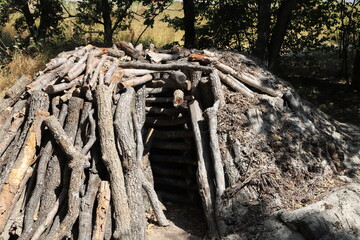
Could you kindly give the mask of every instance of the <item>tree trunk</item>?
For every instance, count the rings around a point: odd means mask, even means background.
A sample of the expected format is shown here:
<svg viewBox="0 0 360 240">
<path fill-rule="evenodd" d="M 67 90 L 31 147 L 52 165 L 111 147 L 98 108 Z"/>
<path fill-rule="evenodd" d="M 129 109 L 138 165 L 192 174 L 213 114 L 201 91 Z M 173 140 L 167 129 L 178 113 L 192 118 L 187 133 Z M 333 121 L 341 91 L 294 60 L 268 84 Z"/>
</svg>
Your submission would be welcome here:
<svg viewBox="0 0 360 240">
<path fill-rule="evenodd" d="M 110 47 L 112 46 L 112 36 L 113 34 L 112 27 L 111 14 L 110 16 L 111 11 L 111 7 L 108 1 L 109 0 L 101 0 L 102 8 L 102 15 L 104 27 L 104 42 L 105 46 Z"/>
<path fill-rule="evenodd" d="M 184 0 L 183 2 L 184 18 L 185 38 L 185 47 L 187 48 L 191 48 L 195 47 L 195 10 L 194 1 L 192 0 Z"/>
<path fill-rule="evenodd" d="M 37 37 L 36 34 L 36 30 L 35 21 L 33 16 L 26 1 L 25 3 L 20 3 L 19 6 L 25 18 L 25 20 L 30 32 L 30 34 L 36 41 Z"/>
<path fill-rule="evenodd" d="M 270 34 L 271 15 L 270 10 L 271 0 L 258 0 L 258 18 L 257 31 L 258 33 L 254 51 L 254 55 L 260 59 L 263 63 L 267 65 L 268 51 L 269 36 Z"/>
<path fill-rule="evenodd" d="M 41 0 L 40 3 L 40 21 L 38 31 L 38 39 L 45 39 L 47 31 L 50 26 L 51 21 L 52 17 L 52 13 L 51 8 L 52 8 L 51 3 L 51 1 L 45 0 Z"/>
<path fill-rule="evenodd" d="M 291 15 L 293 10 L 295 9 L 297 2 L 297 0 L 286 0 L 281 3 L 281 4 L 278 11 L 278 14 L 276 23 L 272 31 L 271 41 L 270 42 L 268 50 L 269 54 L 269 66 L 272 70 L 275 66 L 278 58 L 280 50 L 285 37 L 286 31 L 290 22 Z"/>
<path fill-rule="evenodd" d="M 360 91 L 360 35 L 358 38 L 358 44 L 356 49 L 355 56 L 353 64 L 353 68 L 352 83 L 353 88 L 359 91 Z"/>
</svg>

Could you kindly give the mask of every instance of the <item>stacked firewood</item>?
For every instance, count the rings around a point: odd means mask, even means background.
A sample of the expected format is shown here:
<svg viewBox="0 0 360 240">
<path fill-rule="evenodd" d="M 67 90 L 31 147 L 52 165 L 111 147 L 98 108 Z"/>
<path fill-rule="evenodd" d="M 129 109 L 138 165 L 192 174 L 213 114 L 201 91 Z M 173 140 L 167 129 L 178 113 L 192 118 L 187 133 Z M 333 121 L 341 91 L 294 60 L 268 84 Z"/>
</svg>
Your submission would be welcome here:
<svg viewBox="0 0 360 240">
<path fill-rule="evenodd" d="M 150 138 L 151 131 L 143 131 L 147 113 L 167 114 L 169 110 L 178 114 L 182 112 L 159 107 L 150 107 L 149 103 L 171 103 L 176 108 L 187 107 L 191 113 L 191 130 L 195 140 L 197 155 L 197 181 L 210 236 L 222 235 L 222 224 L 216 210 L 216 205 L 225 189 L 225 180 L 217 134 L 217 111 L 224 103 L 221 82 L 248 97 L 253 97 L 259 91 L 278 98 L 282 93 L 264 85 L 253 76 L 238 72 L 222 63 L 211 52 L 203 51 L 192 54 L 186 50 L 175 48 L 168 50 L 156 49 L 152 46 L 144 51 L 142 46 L 133 47 L 130 43 L 121 42 L 111 48 L 98 48 L 90 45 L 71 51 L 61 53 L 46 65 L 46 69 L 31 79 L 23 77 L 8 90 L 0 103 L 0 228 L 2 240 L 16 236 L 20 239 L 62 239 L 66 237 L 77 239 L 145 239 L 146 220 L 144 190 L 160 227 L 169 225 L 147 169 L 149 165 L 143 142 Z M 156 97 L 166 89 L 173 89 L 172 97 Z M 176 121 L 182 118 L 177 115 Z"/>
</svg>

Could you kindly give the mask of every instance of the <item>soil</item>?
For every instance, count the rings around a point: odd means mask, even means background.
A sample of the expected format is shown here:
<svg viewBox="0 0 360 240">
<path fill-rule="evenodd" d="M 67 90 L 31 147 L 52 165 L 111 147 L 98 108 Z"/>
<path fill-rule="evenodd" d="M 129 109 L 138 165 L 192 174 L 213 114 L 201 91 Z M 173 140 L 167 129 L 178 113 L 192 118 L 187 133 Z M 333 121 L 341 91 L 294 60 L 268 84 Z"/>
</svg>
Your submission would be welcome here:
<svg viewBox="0 0 360 240">
<path fill-rule="evenodd" d="M 181 205 L 168 202 L 165 203 L 166 209 L 165 213 L 167 218 L 170 222 L 170 226 L 166 227 L 159 227 L 158 225 L 151 223 L 148 224 L 147 235 L 149 240 L 169 240 L 167 239 L 176 240 L 198 240 L 205 239 L 206 235 L 206 223 L 203 216 L 202 207 L 200 206 Z"/>
</svg>

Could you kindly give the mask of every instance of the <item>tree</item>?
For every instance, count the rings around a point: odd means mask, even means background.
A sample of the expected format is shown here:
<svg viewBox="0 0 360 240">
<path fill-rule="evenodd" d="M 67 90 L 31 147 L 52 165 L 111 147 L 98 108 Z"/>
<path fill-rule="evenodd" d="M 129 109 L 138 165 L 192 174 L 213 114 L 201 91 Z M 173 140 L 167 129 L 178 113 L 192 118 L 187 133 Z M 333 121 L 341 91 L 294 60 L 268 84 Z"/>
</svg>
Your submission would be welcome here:
<svg viewBox="0 0 360 240">
<path fill-rule="evenodd" d="M 185 34 L 184 36 L 185 42 L 185 47 L 190 48 L 195 47 L 196 36 L 195 29 L 195 9 L 194 0 L 185 0 L 183 1 L 184 19 L 183 17 Z"/>
<path fill-rule="evenodd" d="M 257 37 L 253 54 L 261 60 L 266 64 L 267 64 L 268 52 L 268 45 L 270 36 L 271 16 L 271 0 L 258 0 L 258 14 L 257 33 Z"/>
<path fill-rule="evenodd" d="M 24 31 L 28 31 L 30 36 L 37 42 L 41 40 L 45 40 L 47 37 L 60 32 L 59 23 L 62 19 L 62 9 L 61 4 L 59 0 L 40 0 L 35 3 L 33 1 L 21 0 L 10 0 L 6 1 L 0 1 L 0 24 L 4 24 L 9 21 L 9 16 L 15 13 L 19 13 L 19 17 L 17 17 L 14 24 L 16 29 L 19 33 L 23 33 Z"/>
<path fill-rule="evenodd" d="M 130 21 L 134 18 L 135 12 L 131 8 L 132 4 L 136 1 L 132 0 L 85 0 L 80 2 L 79 2 L 77 10 L 78 11 L 77 16 L 79 22 L 90 26 L 95 24 L 99 24 L 103 26 L 104 42 L 105 46 L 111 46 L 113 38 L 114 33 L 119 30 L 125 30 L 129 25 Z M 159 13 L 157 12 L 164 10 L 167 5 L 169 4 L 170 0 L 155 1 L 149 0 L 143 0 L 138 2 L 142 3 L 147 9 L 142 13 L 145 18 L 144 25 L 152 26 L 154 22 L 153 16 Z"/>
<path fill-rule="evenodd" d="M 355 89 L 358 91 L 360 91 L 360 36 L 358 36 L 358 42 L 356 47 L 354 61 L 353 66 L 352 83 L 351 83 L 354 89 Z"/>
<path fill-rule="evenodd" d="M 114 32 L 119 29 L 123 29 L 128 26 L 127 18 L 131 17 L 130 7 L 134 1 L 132 0 L 87 0 L 79 2 L 77 9 L 78 13 L 77 12 L 78 21 L 86 25 L 90 25 L 99 24 L 103 26 L 104 44 L 108 46 L 112 45 L 112 40 Z"/>
</svg>

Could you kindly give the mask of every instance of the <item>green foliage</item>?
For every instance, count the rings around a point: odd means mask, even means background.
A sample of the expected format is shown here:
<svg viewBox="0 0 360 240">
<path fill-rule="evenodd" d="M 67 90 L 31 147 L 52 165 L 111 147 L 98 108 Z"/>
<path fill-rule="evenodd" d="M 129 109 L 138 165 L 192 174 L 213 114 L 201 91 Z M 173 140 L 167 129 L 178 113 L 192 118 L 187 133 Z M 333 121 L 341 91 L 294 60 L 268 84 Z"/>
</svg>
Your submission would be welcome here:
<svg viewBox="0 0 360 240">
<path fill-rule="evenodd" d="M 339 31 L 347 31 L 357 35 L 356 30 L 360 29 L 359 22 L 359 0 L 355 0 L 352 2 L 344 2 L 345 6 L 342 6 L 341 0 L 298 0 L 296 7 L 292 13 L 291 19 L 281 51 L 289 51 L 294 52 L 314 50 L 325 44 L 335 44 L 339 43 Z M 257 36 L 256 30 L 258 19 L 258 0 L 252 0 L 246 1 L 238 0 L 195 0 L 196 24 L 198 46 L 201 48 L 209 47 L 238 49 L 243 51 L 252 52 Z M 273 28 L 277 20 L 277 16 L 282 0 L 271 0 L 271 16 L 270 29 Z M 172 18 L 165 16 L 163 21 L 167 22 L 177 30 L 183 30 L 183 19 L 179 18 Z M 341 19 L 347 18 L 345 26 L 341 28 Z M 343 16 L 341 16 L 341 6 L 343 9 Z"/>
<path fill-rule="evenodd" d="M 85 0 L 78 3 L 77 11 L 78 23 L 80 24 L 84 24 L 88 26 L 92 26 L 99 24 L 104 26 L 104 32 L 100 33 L 105 35 L 109 34 L 111 38 L 114 33 L 118 31 L 122 31 L 127 29 L 132 21 L 137 15 L 141 15 L 144 19 L 144 27 L 153 27 L 156 15 L 157 16 L 167 8 L 172 2 L 172 0 L 168 0 L 156 1 L 148 0 L 136 1 L 145 7 L 145 10 L 139 14 L 140 13 L 135 12 L 131 7 L 135 0 Z M 106 14 L 110 15 L 110 23 L 105 16 Z M 106 26 L 111 31 L 106 33 Z"/>
<path fill-rule="evenodd" d="M 14 22 L 14 26 L 19 34 L 24 33 L 26 30 L 29 34 L 36 42 L 42 39 L 45 39 L 49 36 L 60 33 L 59 23 L 63 20 L 62 15 L 63 15 L 62 8 L 60 0 L 47 0 L 31 1 L 5 0 L 0 0 L 0 25 L 3 25 L 9 21 L 9 17 L 16 12 L 16 18 Z"/>
</svg>

